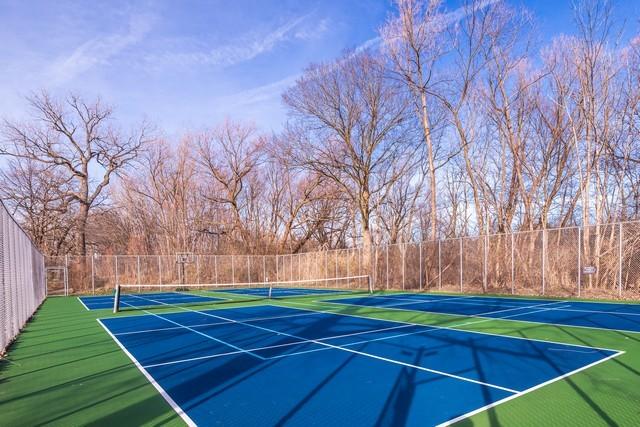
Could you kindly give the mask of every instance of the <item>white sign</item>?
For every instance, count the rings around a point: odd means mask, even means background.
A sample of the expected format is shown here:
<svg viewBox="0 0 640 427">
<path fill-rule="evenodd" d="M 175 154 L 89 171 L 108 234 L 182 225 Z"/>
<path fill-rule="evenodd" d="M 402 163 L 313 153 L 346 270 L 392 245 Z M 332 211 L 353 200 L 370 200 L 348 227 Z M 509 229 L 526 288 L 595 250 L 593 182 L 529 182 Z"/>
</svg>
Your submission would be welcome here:
<svg viewBox="0 0 640 427">
<path fill-rule="evenodd" d="M 583 274 L 587 275 L 591 275 L 596 273 L 597 272 L 597 268 L 594 266 L 585 266 L 583 269 Z"/>
</svg>

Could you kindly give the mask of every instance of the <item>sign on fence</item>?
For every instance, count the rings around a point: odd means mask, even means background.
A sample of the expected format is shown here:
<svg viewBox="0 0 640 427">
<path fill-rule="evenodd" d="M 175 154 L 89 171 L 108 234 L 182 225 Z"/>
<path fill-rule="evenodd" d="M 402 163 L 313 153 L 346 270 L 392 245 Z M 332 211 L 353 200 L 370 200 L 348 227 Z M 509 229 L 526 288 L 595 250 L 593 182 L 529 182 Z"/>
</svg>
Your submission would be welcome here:
<svg viewBox="0 0 640 427">
<path fill-rule="evenodd" d="M 588 275 L 592 275 L 596 273 L 597 272 L 597 268 L 594 266 L 586 266 L 584 267 L 583 268 L 583 274 Z"/>
</svg>

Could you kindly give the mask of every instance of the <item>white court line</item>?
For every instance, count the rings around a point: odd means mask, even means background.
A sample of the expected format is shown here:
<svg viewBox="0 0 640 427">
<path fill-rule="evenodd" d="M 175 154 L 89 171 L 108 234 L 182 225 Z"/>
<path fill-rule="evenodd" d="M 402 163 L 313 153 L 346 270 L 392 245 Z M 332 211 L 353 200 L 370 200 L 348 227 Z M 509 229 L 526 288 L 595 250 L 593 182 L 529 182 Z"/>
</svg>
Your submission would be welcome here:
<svg viewBox="0 0 640 427">
<path fill-rule="evenodd" d="M 438 329 L 486 335 L 505 338 L 542 342 L 560 345 L 564 345 L 582 348 L 604 350 L 613 352 L 617 352 L 621 350 L 607 348 L 590 346 L 560 342 L 534 338 L 528 338 L 519 336 L 499 334 L 481 331 L 458 329 L 462 327 L 494 320 L 500 320 L 500 318 L 480 318 L 481 320 L 466 322 L 450 326 L 432 325 L 428 325 L 398 320 L 390 320 L 373 317 L 323 310 L 315 308 L 313 309 L 293 307 L 286 305 L 284 307 L 296 310 L 307 311 L 313 311 L 341 316 L 369 319 L 384 320 L 391 322 L 399 323 L 418 326 L 430 327 L 437 331 Z M 302 302 L 286 301 L 287 304 L 301 305 L 303 306 L 316 307 L 317 304 L 304 303 Z M 550 309 L 542 309 L 534 312 L 552 310 Z M 465 317 L 479 318 L 475 316 L 467 316 Z M 384 310 L 384 307 L 380 307 L 379 310 Z M 355 306 L 361 308 L 367 306 Z M 462 317 L 456 314 L 455 317 Z M 528 322 L 538 324 L 538 322 Z M 332 309 L 337 310 L 337 307 Z"/>
<path fill-rule="evenodd" d="M 356 304 L 336 302 L 337 301 L 327 301 L 327 303 L 344 305 L 358 307 L 367 307 L 392 310 L 409 311 L 415 311 L 450 315 L 460 317 L 474 317 L 483 318 L 488 315 L 517 310 L 522 309 L 529 309 L 541 307 L 559 303 L 564 301 L 559 301 L 551 303 L 538 304 L 529 306 L 522 306 L 475 314 L 467 314 L 459 313 L 459 314 L 425 310 L 414 310 L 397 307 L 400 306 L 409 305 L 410 304 L 405 304 L 386 306 L 372 306 Z M 522 315 L 535 313 L 554 309 L 553 307 L 546 310 L 541 310 L 531 311 L 524 313 L 519 313 L 515 315 L 493 318 L 488 319 L 506 319 Z M 316 302 L 324 302 L 322 301 L 313 301 Z"/>
<path fill-rule="evenodd" d="M 175 325 L 180 326 L 193 332 L 197 334 L 205 337 L 209 339 L 220 343 L 229 347 L 234 348 L 239 351 L 244 352 L 262 360 L 266 360 L 261 356 L 257 355 L 232 344 L 231 344 L 202 332 L 195 330 L 188 326 L 184 325 L 162 316 L 161 315 L 144 310 L 147 313 L 169 322 Z M 127 303 L 123 304 L 131 305 Z"/>
<path fill-rule="evenodd" d="M 88 307 L 85 304 L 80 297 L 77 297 L 78 300 L 87 311 L 90 311 Z"/>
<path fill-rule="evenodd" d="M 321 313 L 311 312 L 307 313 L 288 315 L 278 316 L 264 317 L 252 318 L 240 319 L 246 321 L 255 321 L 264 320 L 279 319 L 297 317 L 307 316 L 320 314 Z M 170 330 L 180 329 L 182 327 L 170 327 L 168 328 L 159 328 L 126 332 L 118 333 L 114 334 L 117 336 L 137 334 L 163 331 Z M 191 327 L 199 327 L 220 325 L 231 324 L 232 322 L 225 322 L 216 322 L 191 325 Z M 170 314 L 176 314 L 174 313 L 167 313 Z"/>
<path fill-rule="evenodd" d="M 146 370 L 126 348 L 109 330 L 101 321 L 100 319 L 97 319 L 100 324 L 122 350 L 131 360 L 134 364 L 143 374 L 152 385 L 183 420 L 189 427 L 196 427 L 197 425 L 187 414 L 170 396 L 156 380 Z"/>
<path fill-rule="evenodd" d="M 392 304 L 383 306 L 370 306 L 373 307 L 390 307 L 390 308 L 403 306 L 407 305 L 418 304 L 431 304 L 438 303 L 442 301 L 447 301 L 454 304 L 463 304 L 467 305 L 484 306 L 489 305 L 484 303 L 463 302 L 453 301 L 448 301 L 451 299 L 439 300 L 414 300 L 410 304 L 409 302 L 396 304 Z M 521 309 L 525 309 L 532 308 L 560 303 L 564 303 L 567 301 L 554 301 L 554 302 L 538 304 L 528 306 L 516 305 L 503 305 L 510 308 L 505 309 L 501 307 L 501 309 L 483 313 L 475 314 L 479 316 L 493 314 Z M 334 300 L 333 303 L 339 303 L 338 300 Z M 354 304 L 357 305 L 361 306 L 359 304 Z M 366 306 L 368 305 L 361 305 Z"/>
<path fill-rule="evenodd" d="M 459 300 L 467 299 L 473 297 L 469 296 L 464 296 L 448 298 L 433 299 L 415 298 L 417 299 L 407 298 L 402 298 L 389 296 L 379 295 L 374 295 L 370 296 L 364 296 L 359 298 L 388 299 L 402 301 L 406 301 L 406 304 L 417 303 L 430 303 L 446 301 L 454 302 L 462 304 L 479 305 L 486 305 L 486 304 L 462 302 L 456 302 Z M 393 304 L 388 306 L 405 305 L 404 303 L 402 304 Z M 352 299 L 350 298 L 344 298 L 347 299 Z"/>
<path fill-rule="evenodd" d="M 475 305 L 484 305 L 491 304 L 491 302 L 477 302 L 459 301 L 460 299 L 469 298 L 487 299 L 492 298 L 505 301 L 517 301 L 520 299 L 514 299 L 498 297 L 487 297 L 471 295 L 457 298 L 450 298 L 427 300 L 412 300 L 416 302 L 430 302 L 449 301 L 449 303 Z M 555 310 L 601 314 L 623 315 L 636 316 L 640 316 L 640 313 L 593 310 L 575 308 L 559 308 Z M 541 301 L 552 301 L 550 304 L 562 302 L 562 303 L 573 304 L 608 304 L 617 305 L 618 303 L 590 301 L 557 300 L 528 298 L 524 298 L 520 301 L 532 300 Z M 372 296 L 372 298 L 390 298 L 392 297 L 380 296 Z M 525 307 L 506 304 L 503 306 L 512 307 Z M 403 305 L 405 304 L 392 304 L 388 307 Z M 634 306 L 634 304 L 626 303 L 627 306 Z M 497 302 L 495 304 L 501 304 L 503 303 Z M 621 306 L 626 304 L 620 303 Z M 408 301 L 412 299 L 410 299 L 404 299 Z"/>
<path fill-rule="evenodd" d="M 231 299 L 218 296 L 211 296 L 199 294 L 194 294 L 179 292 L 176 291 L 158 298 L 160 300 L 165 298 L 175 300 L 175 299 L 180 300 L 185 300 L 196 297 L 201 298 L 212 301 L 223 300 L 227 301 Z M 124 294 L 120 296 L 122 297 L 140 296 L 141 295 L 129 294 Z"/>
<path fill-rule="evenodd" d="M 543 307 L 547 307 L 554 304 L 564 303 L 564 301 L 558 301 L 550 303 L 544 303 L 521 307 L 516 307 L 507 309 L 495 310 L 496 311 L 484 312 L 476 315 L 481 317 L 495 314 L 511 311 L 522 309 L 523 310 L 536 308 Z M 550 309 L 557 309 L 557 307 L 554 307 Z M 530 312 L 524 314 L 530 314 Z"/>
<path fill-rule="evenodd" d="M 464 296 L 471 298 L 476 298 L 488 300 L 493 299 L 507 301 L 524 301 L 528 300 L 541 301 L 558 301 L 558 299 L 548 298 L 537 298 L 534 296 L 523 296 L 523 298 L 518 298 L 506 296 L 500 296 L 478 295 L 470 294 Z M 640 308 L 640 304 L 634 302 L 618 301 L 614 302 L 608 301 L 584 300 L 576 299 L 568 299 L 567 303 L 586 304 L 617 305 L 623 306 L 638 307 Z M 425 293 L 420 295 L 439 296 L 454 296 L 459 294 L 441 293 L 443 294 L 433 294 Z"/>
<path fill-rule="evenodd" d="M 573 312 L 580 312 L 596 314 L 606 314 L 615 315 L 636 316 L 640 316 L 640 313 L 621 312 L 609 311 L 590 310 L 582 309 L 577 309 L 567 308 L 561 309 L 559 308 L 555 310 L 559 310 Z M 566 301 L 567 303 L 571 303 L 571 301 Z"/>
<path fill-rule="evenodd" d="M 314 300 L 313 303 L 319 303 L 339 305 L 344 305 L 368 309 L 389 310 L 412 311 L 416 311 L 441 315 L 457 317 L 461 317 L 484 318 L 488 320 L 499 320 L 504 318 L 497 317 L 495 318 L 482 316 L 478 314 L 460 314 L 423 310 L 417 310 L 405 309 L 387 306 L 371 306 L 345 303 L 338 300 L 328 301 Z M 606 331 L 614 331 L 624 333 L 640 334 L 640 331 L 638 331 L 591 326 L 587 326 L 567 324 L 517 319 L 515 320 L 519 322 L 530 323 L 538 325 L 548 325 L 562 327 L 582 328 Z M 517 314 L 520 316 L 530 314 L 529 312 Z M 510 316 L 509 318 L 517 317 L 515 316 Z M 552 311 L 551 307 L 548 311 Z M 556 309 L 558 312 L 560 309 Z"/>
<path fill-rule="evenodd" d="M 436 326 L 431 326 L 423 325 L 423 330 L 403 334 L 399 334 L 392 336 L 384 337 L 345 344 L 342 345 L 349 346 L 361 344 L 383 340 L 418 334 L 437 331 L 443 329 Z M 562 349 L 549 348 L 548 351 L 559 351 L 574 352 L 588 354 L 600 349 L 593 347 L 585 347 L 593 351 L 586 351 Z M 319 351 L 325 349 L 314 349 L 304 351 L 269 357 L 268 359 L 272 359 Z M 486 320 L 484 320 L 477 322 L 479 321 L 469 322 L 458 326 L 470 325 L 483 322 Z M 575 346 L 572 344 L 546 342 L 565 346 Z M 460 330 L 456 330 L 457 332 L 468 333 L 476 333 L 472 331 Z M 516 338 L 506 335 L 497 335 L 504 338 Z M 537 311 L 545 311 L 551 309 L 543 309 Z M 526 339 L 530 341 L 537 341 L 535 340 Z M 409 323 L 407 326 L 414 325 Z M 416 326 L 421 326 L 420 324 L 416 324 Z M 608 350 L 611 351 L 618 351 L 616 350 Z M 544 342 L 546 341 L 540 340 L 538 340 Z"/>
<path fill-rule="evenodd" d="M 402 362 L 367 353 L 325 343 L 317 340 L 311 339 L 310 342 L 340 350 L 384 361 L 391 363 L 409 367 L 424 371 L 449 377 L 464 381 L 478 384 L 493 388 L 499 389 L 513 393 L 517 393 L 517 391 L 504 387 L 471 379 L 453 374 Z M 271 332 L 275 334 L 288 336 L 294 338 L 305 340 L 305 338 L 279 331 L 235 320 L 213 315 L 214 314 L 204 313 L 184 307 L 178 307 L 186 311 L 200 313 L 209 316 L 218 318 L 269 332 Z"/>
<path fill-rule="evenodd" d="M 552 383 L 568 377 L 579 372 L 590 368 L 625 353 L 624 351 L 619 351 L 619 352 L 584 366 L 575 370 L 552 379 L 510 396 L 464 414 L 440 424 L 436 427 L 442 427 L 449 426 L 467 418 L 491 408 L 495 407 L 508 401 L 522 396 Z"/>
<path fill-rule="evenodd" d="M 342 345 L 346 347 L 356 345 L 363 344 L 380 341 L 408 336 L 426 333 L 435 330 L 425 326 L 422 330 L 406 333 L 393 335 L 385 337 L 376 338 L 368 340 L 363 340 L 345 344 Z M 302 351 L 269 357 L 268 360 L 272 359 L 281 358 L 298 355 L 321 351 L 331 350 L 331 348 L 321 348 L 319 349 L 315 349 Z M 332 337 L 320 339 L 322 340 L 334 338 Z M 406 325 L 407 327 L 412 325 Z"/>
<path fill-rule="evenodd" d="M 504 304 L 500 302 L 490 303 L 479 301 L 475 302 L 468 300 L 472 298 L 477 298 L 474 296 L 466 296 L 449 298 L 431 299 L 426 299 L 396 298 L 384 296 L 371 296 L 371 298 L 380 299 L 390 299 L 408 301 L 405 303 L 395 304 L 391 304 L 383 306 L 370 306 L 373 307 L 395 307 L 413 304 L 439 303 L 440 302 L 445 301 L 451 304 L 458 304 L 482 306 L 493 305 L 500 305 L 503 307 L 507 307 L 515 309 L 520 308 L 526 308 L 529 306 L 510 304 Z M 545 301 L 549 304 L 564 303 L 571 303 L 571 301 L 559 300 L 547 300 L 541 299 L 537 301 Z M 326 302 L 339 303 L 340 300 L 334 300 L 332 301 L 323 301 Z"/>
<path fill-rule="evenodd" d="M 236 351 L 230 352 L 196 357 L 192 358 L 176 360 L 167 362 L 158 363 L 150 365 L 145 365 L 146 368 L 169 365 L 199 360 L 215 358 L 223 356 L 233 355 L 243 353 L 240 351 Z M 316 339 L 319 341 L 346 337 L 367 334 L 410 327 L 412 325 L 400 325 L 392 327 L 374 330 L 363 331 L 352 333 L 320 338 Z M 285 347 L 290 346 L 314 343 L 309 340 L 301 338 L 303 341 L 298 341 L 255 348 L 246 349 L 251 352 Z M 277 357 L 269 357 L 263 359 L 267 360 L 272 359 Z M 323 350 L 328 350 L 329 348 L 324 347 Z M 298 353 L 291 353 L 292 355 Z"/>
</svg>

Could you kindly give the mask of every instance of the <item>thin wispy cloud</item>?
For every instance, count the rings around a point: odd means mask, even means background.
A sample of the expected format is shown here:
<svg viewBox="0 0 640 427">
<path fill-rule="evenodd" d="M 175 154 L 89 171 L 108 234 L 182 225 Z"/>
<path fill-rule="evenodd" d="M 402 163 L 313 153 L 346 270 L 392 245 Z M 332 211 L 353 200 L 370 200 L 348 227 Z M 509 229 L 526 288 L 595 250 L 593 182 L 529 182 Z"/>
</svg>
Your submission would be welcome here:
<svg viewBox="0 0 640 427">
<path fill-rule="evenodd" d="M 325 18 L 314 24 L 305 26 L 301 26 L 295 31 L 294 38 L 301 40 L 309 40 L 320 39 L 326 33 L 329 28 L 329 19 Z"/>
<path fill-rule="evenodd" d="M 301 75 L 300 73 L 296 73 L 274 82 L 269 83 L 255 88 L 253 88 L 222 97 L 216 99 L 227 108 L 234 108 L 262 103 L 263 102 L 278 99 L 286 89 L 294 85 L 296 81 Z"/>
<path fill-rule="evenodd" d="M 181 52 L 170 51 L 159 54 L 151 54 L 146 56 L 146 61 L 156 67 L 164 64 L 169 65 L 180 65 L 187 66 L 198 65 L 226 67 L 249 61 L 261 55 L 272 51 L 281 44 L 294 39 L 301 39 L 310 38 L 311 31 L 303 25 L 311 14 L 307 14 L 289 20 L 276 28 L 266 32 L 252 32 L 242 36 L 230 43 L 209 49 Z M 318 33 L 316 25 L 314 33 Z"/>
<path fill-rule="evenodd" d="M 156 17 L 150 14 L 134 14 L 130 16 L 127 28 L 123 31 L 110 34 L 105 36 L 93 38 L 83 43 L 68 54 L 59 56 L 53 63 L 47 73 L 55 84 L 60 84 L 70 81 L 95 67 L 108 64 L 110 60 L 128 48 L 138 44 L 151 30 Z"/>
</svg>

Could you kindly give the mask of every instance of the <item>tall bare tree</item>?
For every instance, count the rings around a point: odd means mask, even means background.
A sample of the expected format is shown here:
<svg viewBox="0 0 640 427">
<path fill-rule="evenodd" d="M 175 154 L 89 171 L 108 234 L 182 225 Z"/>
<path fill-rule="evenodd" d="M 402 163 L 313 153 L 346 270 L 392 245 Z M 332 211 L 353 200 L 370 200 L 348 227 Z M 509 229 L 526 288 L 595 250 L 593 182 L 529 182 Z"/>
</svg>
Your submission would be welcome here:
<svg viewBox="0 0 640 427">
<path fill-rule="evenodd" d="M 150 138 L 148 125 L 144 124 L 131 133 L 125 134 L 115 127 L 112 108 L 105 105 L 99 100 L 88 102 L 75 95 L 71 95 L 63 100 L 56 100 L 45 92 L 27 99 L 32 114 L 31 120 L 25 123 L 8 121 L 4 122 L 3 132 L 4 140 L 0 148 L 0 155 L 35 161 L 46 167 L 53 168 L 69 181 L 71 189 L 67 195 L 78 205 L 75 217 L 75 252 L 81 254 L 86 254 L 86 235 L 87 221 L 91 210 L 99 201 L 114 175 L 128 166 L 138 155 L 145 144 Z"/>
<path fill-rule="evenodd" d="M 292 145 L 292 157 L 298 165 L 312 171 L 334 182 L 350 200 L 359 217 L 360 229 L 365 252 L 369 255 L 372 244 L 371 220 L 377 206 L 385 201 L 395 182 L 415 160 L 411 155 L 416 153 L 415 137 L 409 132 L 408 105 L 399 87 L 384 78 L 384 65 L 367 51 L 357 54 L 346 54 L 334 63 L 309 67 L 296 85 L 285 93 L 284 100 L 292 115 L 290 137 Z"/>
<path fill-rule="evenodd" d="M 203 196 L 213 203 L 223 206 L 229 210 L 232 217 L 232 232 L 237 233 L 247 250 L 254 251 L 257 243 L 252 232 L 250 222 L 252 218 L 252 207 L 257 207 L 253 200 L 260 194 L 251 187 L 259 185 L 259 181 L 254 179 L 259 165 L 263 163 L 265 139 L 257 134 L 255 127 L 228 120 L 214 129 L 198 136 L 196 140 L 197 149 L 196 160 L 202 175 L 210 185 L 204 192 Z"/>
<path fill-rule="evenodd" d="M 432 94 L 436 85 L 434 69 L 444 53 L 443 37 L 447 23 L 440 0 L 397 0 L 398 15 L 389 20 L 381 31 L 387 54 L 393 65 L 394 72 L 398 79 L 404 83 L 413 96 L 413 100 L 422 131 L 422 135 L 426 146 L 426 160 L 428 168 L 430 211 L 430 226 L 431 238 L 436 238 L 438 226 L 438 189 L 436 172 L 438 168 L 436 157 L 438 149 L 433 137 L 434 129 Z"/>
</svg>

